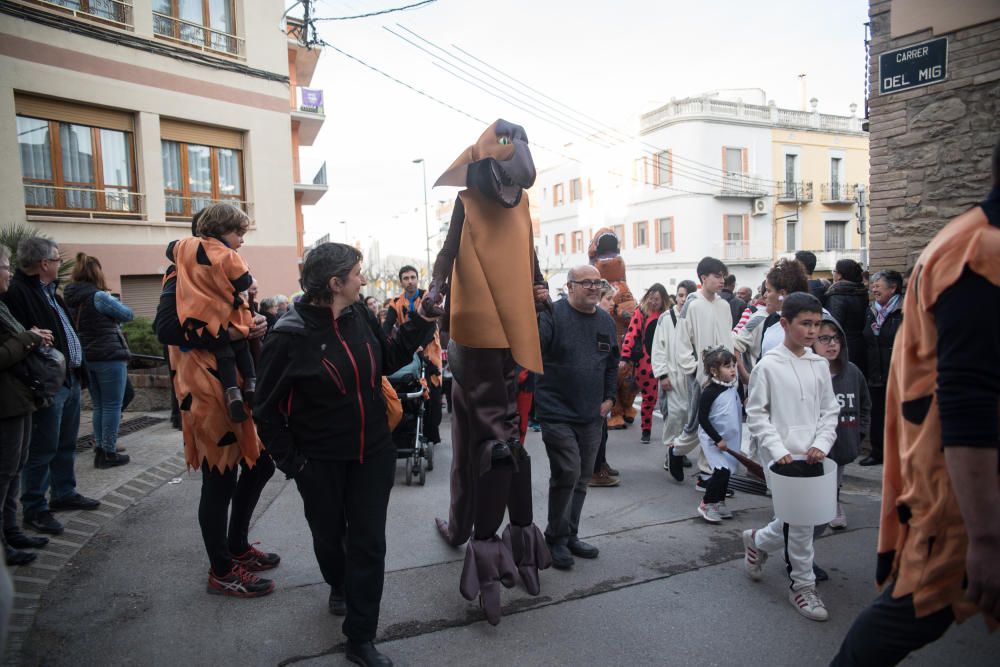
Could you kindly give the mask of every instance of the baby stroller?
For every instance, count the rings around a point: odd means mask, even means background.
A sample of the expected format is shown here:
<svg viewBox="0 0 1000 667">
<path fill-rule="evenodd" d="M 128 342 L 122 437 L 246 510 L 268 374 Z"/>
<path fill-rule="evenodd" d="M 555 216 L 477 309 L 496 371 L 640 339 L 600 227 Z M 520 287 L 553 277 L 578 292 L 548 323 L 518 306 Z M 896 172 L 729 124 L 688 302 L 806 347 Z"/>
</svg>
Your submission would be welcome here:
<svg viewBox="0 0 1000 667">
<path fill-rule="evenodd" d="M 412 362 L 388 377 L 401 402 L 403 410 L 402 418 L 392 435 L 397 454 L 397 459 L 406 459 L 406 485 L 411 485 L 415 477 L 420 485 L 425 485 L 426 472 L 433 470 L 433 449 L 423 434 L 423 423 L 426 412 L 426 386 L 424 382 L 425 361 L 416 353 Z"/>
</svg>

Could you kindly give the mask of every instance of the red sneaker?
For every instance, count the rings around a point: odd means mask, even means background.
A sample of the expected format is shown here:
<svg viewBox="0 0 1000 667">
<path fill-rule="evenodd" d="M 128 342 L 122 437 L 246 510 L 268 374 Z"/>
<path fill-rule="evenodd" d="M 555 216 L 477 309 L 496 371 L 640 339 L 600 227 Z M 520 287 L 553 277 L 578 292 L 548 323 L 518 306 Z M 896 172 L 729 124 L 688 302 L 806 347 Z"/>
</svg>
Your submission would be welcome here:
<svg viewBox="0 0 1000 667">
<path fill-rule="evenodd" d="M 260 542 L 255 542 L 249 546 L 248 550 L 243 555 L 232 555 L 233 560 L 249 572 L 257 572 L 272 569 L 278 566 L 280 562 L 280 556 L 276 554 L 264 552 L 254 546 Z"/>
<path fill-rule="evenodd" d="M 236 561 L 228 574 L 222 577 L 218 576 L 210 569 L 206 592 L 213 594 L 224 595 L 247 598 L 258 597 L 270 594 L 274 589 L 274 581 L 260 578 L 248 571 Z"/>
</svg>

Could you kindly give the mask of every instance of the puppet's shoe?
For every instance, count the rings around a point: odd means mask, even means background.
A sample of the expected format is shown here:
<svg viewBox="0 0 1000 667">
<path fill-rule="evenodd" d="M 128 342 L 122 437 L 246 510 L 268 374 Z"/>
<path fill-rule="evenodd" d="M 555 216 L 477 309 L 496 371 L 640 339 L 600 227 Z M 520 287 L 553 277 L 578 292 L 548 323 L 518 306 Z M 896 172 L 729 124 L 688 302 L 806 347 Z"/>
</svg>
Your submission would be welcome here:
<svg viewBox="0 0 1000 667">
<path fill-rule="evenodd" d="M 510 550 L 518 572 L 527 592 L 534 596 L 540 593 L 540 585 L 538 571 L 550 567 L 552 563 L 551 555 L 540 530 L 533 524 L 523 527 L 509 524 L 503 534 L 503 540 Z"/>
<path fill-rule="evenodd" d="M 515 567 L 508 548 L 498 537 L 494 536 L 488 539 L 474 539 L 469 542 L 466 549 L 466 556 L 460 583 L 460 591 L 464 598 L 471 601 L 478 596 L 490 624 L 497 625 L 501 619 L 500 585 L 509 588 L 515 584 Z"/>
<path fill-rule="evenodd" d="M 248 417 L 245 408 L 245 403 L 240 389 L 236 387 L 230 387 L 225 389 L 225 400 L 228 410 L 230 419 L 236 423 L 244 422 Z"/>
<path fill-rule="evenodd" d="M 244 381 L 243 398 L 246 404 L 252 406 L 256 391 L 256 377 L 250 377 Z"/>
</svg>

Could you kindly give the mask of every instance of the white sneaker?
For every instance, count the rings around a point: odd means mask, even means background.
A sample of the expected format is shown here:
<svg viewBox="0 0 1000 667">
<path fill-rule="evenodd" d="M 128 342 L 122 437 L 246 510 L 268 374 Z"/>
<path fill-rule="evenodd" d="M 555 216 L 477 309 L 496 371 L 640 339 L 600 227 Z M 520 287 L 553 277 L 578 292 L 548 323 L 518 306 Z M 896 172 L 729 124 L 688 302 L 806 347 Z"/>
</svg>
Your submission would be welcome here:
<svg viewBox="0 0 1000 667">
<path fill-rule="evenodd" d="M 829 526 L 835 530 L 842 530 L 847 528 L 847 521 L 842 504 L 838 502 L 836 514 L 833 520 L 830 521 Z"/>
<path fill-rule="evenodd" d="M 815 588 L 807 588 L 797 591 L 790 591 L 789 596 L 789 601 L 798 612 L 807 618 L 817 621 L 824 621 L 828 620 L 829 614 L 824 604 L 816 592 Z"/>
<path fill-rule="evenodd" d="M 724 501 L 722 501 L 718 503 L 717 502 L 716 507 L 717 511 L 721 518 L 727 520 L 733 519 L 734 516 L 731 510 L 728 509 Z"/>
<path fill-rule="evenodd" d="M 706 503 L 703 501 L 699 504 L 698 512 L 707 523 L 718 524 L 722 522 L 722 518 L 718 510 L 718 503 Z"/>
<path fill-rule="evenodd" d="M 762 572 L 764 564 L 768 558 L 768 554 L 756 546 L 754 537 L 757 529 L 748 529 L 743 531 L 742 536 L 745 552 L 744 565 L 748 576 L 755 581 L 759 581 L 762 577 Z"/>
</svg>

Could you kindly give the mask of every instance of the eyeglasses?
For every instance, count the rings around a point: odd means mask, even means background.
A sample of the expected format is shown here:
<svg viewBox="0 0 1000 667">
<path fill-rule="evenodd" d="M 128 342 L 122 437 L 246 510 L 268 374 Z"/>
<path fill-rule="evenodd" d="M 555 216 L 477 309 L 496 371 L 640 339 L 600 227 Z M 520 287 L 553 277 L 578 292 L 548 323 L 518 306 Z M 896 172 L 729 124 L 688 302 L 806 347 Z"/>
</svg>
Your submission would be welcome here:
<svg viewBox="0 0 1000 667">
<path fill-rule="evenodd" d="M 588 279 L 578 281 L 572 280 L 568 281 L 568 284 L 575 284 L 589 290 L 601 288 L 605 282 L 602 280 L 592 280 Z"/>
<path fill-rule="evenodd" d="M 46 258 L 42 261 L 47 261 L 52 262 L 61 263 L 61 257 L 57 256 L 53 258 Z"/>
<path fill-rule="evenodd" d="M 816 340 L 824 345 L 828 345 L 835 342 L 839 344 L 841 342 L 841 338 L 836 335 L 821 335 L 823 336 L 818 336 Z"/>
</svg>

